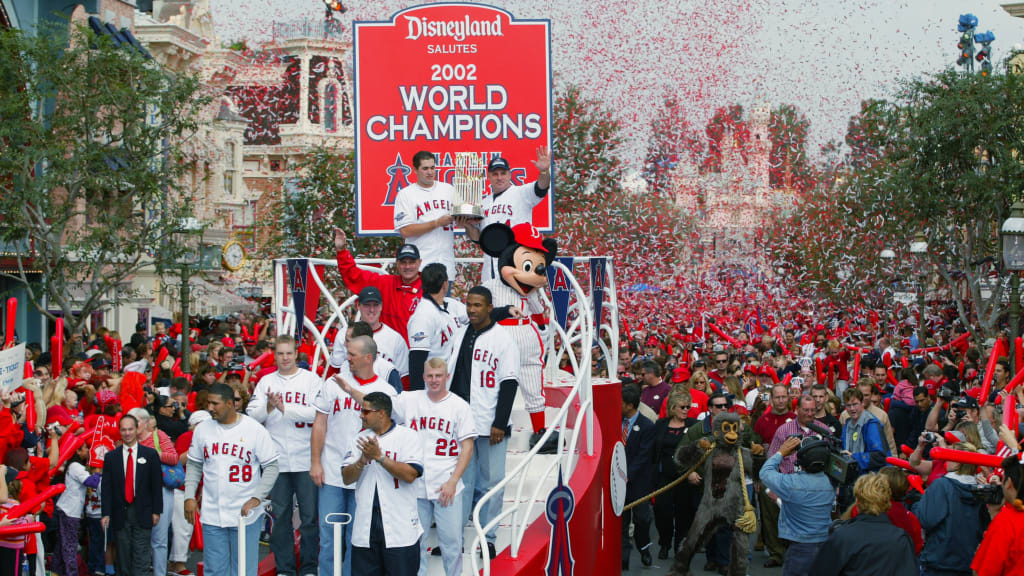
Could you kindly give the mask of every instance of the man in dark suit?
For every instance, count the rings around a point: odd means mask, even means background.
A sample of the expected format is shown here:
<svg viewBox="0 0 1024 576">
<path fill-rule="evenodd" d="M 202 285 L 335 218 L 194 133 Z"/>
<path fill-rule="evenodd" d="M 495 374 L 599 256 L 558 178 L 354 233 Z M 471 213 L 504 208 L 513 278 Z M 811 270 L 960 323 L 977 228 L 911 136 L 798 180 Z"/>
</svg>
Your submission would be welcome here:
<svg viewBox="0 0 1024 576">
<path fill-rule="evenodd" d="M 627 465 L 627 478 L 626 499 L 627 503 L 650 493 L 654 488 L 652 480 L 655 476 L 652 457 L 652 447 L 654 443 L 655 427 L 653 423 L 638 412 L 641 395 L 640 389 L 634 385 L 625 385 L 622 392 L 622 439 L 625 445 Z M 652 562 L 650 531 L 652 514 L 649 500 L 622 514 L 622 570 L 628 569 L 631 546 L 629 539 L 629 526 L 631 522 L 635 523 L 634 534 L 635 543 L 641 554 L 641 561 L 644 566 L 651 566 Z"/>
<path fill-rule="evenodd" d="M 101 485 L 102 524 L 117 540 L 117 573 L 121 575 L 148 576 L 153 574 L 152 550 L 150 545 L 152 528 L 158 524 L 163 505 L 163 489 L 162 471 L 156 450 L 139 444 L 137 438 L 138 422 L 132 415 L 124 415 L 120 422 L 121 446 L 105 454 Z"/>
</svg>

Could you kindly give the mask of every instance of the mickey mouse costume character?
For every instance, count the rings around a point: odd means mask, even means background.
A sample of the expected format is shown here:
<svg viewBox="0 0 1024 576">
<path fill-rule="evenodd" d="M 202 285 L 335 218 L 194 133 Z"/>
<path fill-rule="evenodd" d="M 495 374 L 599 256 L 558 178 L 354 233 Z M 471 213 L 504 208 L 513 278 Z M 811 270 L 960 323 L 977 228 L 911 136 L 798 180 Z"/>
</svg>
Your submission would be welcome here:
<svg viewBox="0 0 1024 576">
<path fill-rule="evenodd" d="M 510 227 L 497 222 L 482 229 L 479 242 L 484 253 L 497 259 L 499 277 L 486 281 L 483 285 L 491 291 L 494 309 L 491 317 L 511 334 L 520 351 L 519 387 L 523 392 L 525 407 L 530 415 L 533 432 L 530 441 L 531 448 L 545 431 L 543 384 L 542 377 L 544 338 L 548 320 L 540 292 L 547 283 L 546 269 L 555 259 L 558 243 L 552 238 L 543 239 L 537 229 L 529 222 Z M 557 439 L 551 438 L 556 441 L 546 443 L 540 453 L 554 453 L 557 449 Z"/>
</svg>

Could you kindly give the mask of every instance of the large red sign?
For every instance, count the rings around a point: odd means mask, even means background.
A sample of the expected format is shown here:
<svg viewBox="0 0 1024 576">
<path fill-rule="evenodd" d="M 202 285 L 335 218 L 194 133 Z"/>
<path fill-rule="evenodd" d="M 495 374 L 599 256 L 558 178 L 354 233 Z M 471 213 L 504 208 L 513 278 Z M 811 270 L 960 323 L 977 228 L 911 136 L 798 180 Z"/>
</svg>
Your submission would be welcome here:
<svg viewBox="0 0 1024 576">
<path fill-rule="evenodd" d="M 478 153 L 485 164 L 496 155 L 509 160 L 514 185 L 535 181 L 538 174 L 532 163 L 538 147 L 551 145 L 550 21 L 543 20 L 517 21 L 506 11 L 482 5 L 453 3 L 417 6 L 396 13 L 388 22 L 354 22 L 354 60 L 357 233 L 364 235 L 394 234 L 393 207 L 398 191 L 413 181 L 412 156 L 421 149 L 435 153 L 439 179 L 451 183 L 454 173 L 456 152 Z M 546 201 L 535 208 L 532 223 L 543 232 L 553 231 L 553 194 L 549 194 Z"/>
</svg>

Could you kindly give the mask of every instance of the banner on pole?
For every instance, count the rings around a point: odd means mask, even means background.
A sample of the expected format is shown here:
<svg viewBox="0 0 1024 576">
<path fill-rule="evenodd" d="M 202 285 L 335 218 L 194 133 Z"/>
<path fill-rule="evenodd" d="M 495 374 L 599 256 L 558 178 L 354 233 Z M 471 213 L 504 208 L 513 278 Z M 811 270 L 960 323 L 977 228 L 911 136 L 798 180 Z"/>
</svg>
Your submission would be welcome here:
<svg viewBox="0 0 1024 576">
<path fill-rule="evenodd" d="M 26 345 L 23 343 L 8 349 L 0 351 L 0 389 L 4 390 L 8 392 L 12 392 L 21 386 L 24 374 L 25 353 Z"/>
<path fill-rule="evenodd" d="M 570 296 L 572 292 L 572 287 L 569 280 L 566 277 L 567 272 L 560 267 L 550 266 L 546 268 L 551 296 L 552 304 L 554 308 L 556 319 L 563 330 L 567 327 L 569 304 Z M 571 273 L 574 259 L 571 257 L 558 257 L 554 260 L 561 264 Z"/>
</svg>

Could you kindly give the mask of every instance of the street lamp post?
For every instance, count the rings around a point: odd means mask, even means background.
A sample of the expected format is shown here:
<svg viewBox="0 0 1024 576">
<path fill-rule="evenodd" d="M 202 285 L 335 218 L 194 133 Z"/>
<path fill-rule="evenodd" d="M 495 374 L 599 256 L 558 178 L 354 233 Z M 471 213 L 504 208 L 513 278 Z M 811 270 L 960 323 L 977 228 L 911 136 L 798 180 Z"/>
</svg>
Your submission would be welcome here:
<svg viewBox="0 0 1024 576">
<path fill-rule="evenodd" d="M 180 354 L 182 372 L 187 374 L 191 373 L 190 351 L 191 353 L 189 308 L 190 304 L 190 284 L 191 266 L 190 255 L 185 256 L 181 263 L 181 285 L 180 289 L 181 311 L 181 324 L 182 328 Z M 186 245 L 190 244 L 189 239 L 203 232 L 202 225 L 194 218 L 185 218 L 181 224 L 181 239 Z M 197 249 L 195 266 L 199 265 L 198 258 L 199 254 Z"/>
<path fill-rule="evenodd" d="M 1020 302 L 1020 280 L 1018 272 L 1024 269 L 1024 203 L 1017 201 L 1012 205 L 1010 216 L 1003 224 L 1001 229 L 1002 237 L 1002 253 L 1005 268 L 1012 273 L 1011 282 L 1010 305 L 1009 313 L 1010 321 L 1011 342 L 1015 341 L 1019 334 Z M 1013 366 L 1013 374 L 1020 368 L 1019 366 Z M 1010 356 L 1015 359 L 1015 354 Z"/>
<path fill-rule="evenodd" d="M 924 344 L 926 325 L 925 302 L 925 283 L 927 279 L 927 274 L 923 267 L 926 261 L 923 255 L 927 253 L 928 247 L 927 241 L 923 233 L 918 233 L 910 245 L 910 253 L 918 255 L 918 304 L 919 312 L 918 335 L 918 346 L 923 348 Z"/>
</svg>

